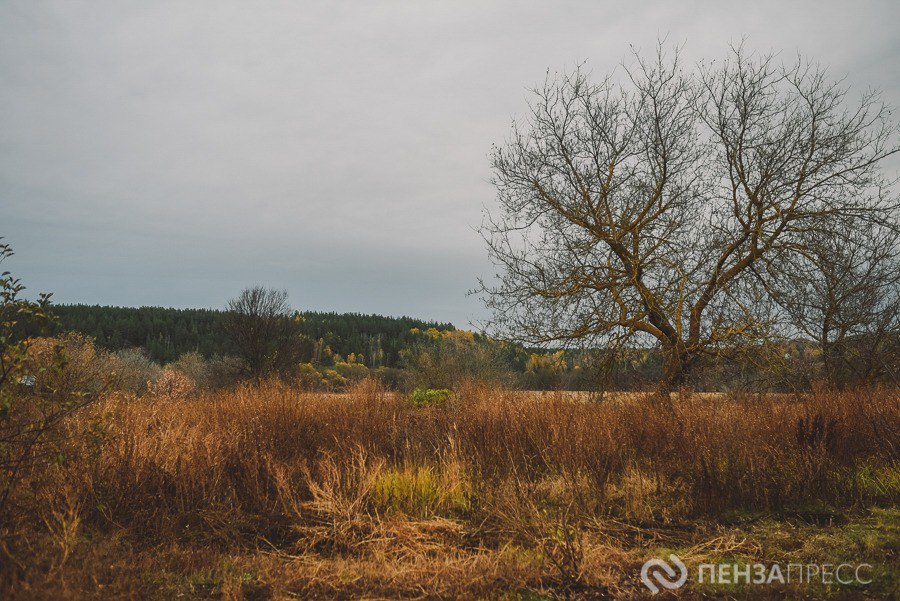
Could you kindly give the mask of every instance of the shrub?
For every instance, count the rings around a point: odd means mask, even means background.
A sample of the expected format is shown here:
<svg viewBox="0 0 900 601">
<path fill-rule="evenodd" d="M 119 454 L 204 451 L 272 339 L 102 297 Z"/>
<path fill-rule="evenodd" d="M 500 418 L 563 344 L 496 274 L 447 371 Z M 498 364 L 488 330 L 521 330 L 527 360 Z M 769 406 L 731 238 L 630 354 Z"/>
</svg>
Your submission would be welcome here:
<svg viewBox="0 0 900 601">
<path fill-rule="evenodd" d="M 407 371 L 407 390 L 419 387 L 444 388 L 456 388 L 462 381 L 470 381 L 482 384 L 504 384 L 513 379 L 505 355 L 506 348 L 504 344 L 472 332 L 459 330 L 441 331 L 432 328 L 424 332 L 414 332 L 414 342 L 401 353 L 402 362 Z"/>
<path fill-rule="evenodd" d="M 323 378 L 325 386 L 328 390 L 336 392 L 343 391 L 349 383 L 347 379 L 337 371 L 333 369 L 326 369 L 323 373 Z"/>
<path fill-rule="evenodd" d="M 322 375 L 311 363 L 301 363 L 298 367 L 296 376 L 297 382 L 303 390 L 310 391 L 316 391 L 322 389 L 325 385 L 325 381 Z"/>
<path fill-rule="evenodd" d="M 148 391 L 151 396 L 171 398 L 184 398 L 194 390 L 195 386 L 193 380 L 181 372 L 171 367 L 166 367 L 163 371 L 161 376 L 154 382 L 148 382 Z"/>
<path fill-rule="evenodd" d="M 403 370 L 396 368 L 382 366 L 372 371 L 372 375 L 385 386 L 391 389 L 396 390 L 401 389 L 404 381 L 405 374 Z"/>
<path fill-rule="evenodd" d="M 162 373 L 162 369 L 159 365 L 152 361 L 146 351 L 140 348 L 129 348 L 118 352 L 109 358 L 109 367 L 113 384 L 117 389 L 140 395 L 147 392 L 148 384 L 156 381 Z"/>
<path fill-rule="evenodd" d="M 171 363 L 168 367 L 175 370 L 191 380 L 193 388 L 202 389 L 211 388 L 212 380 L 208 363 L 202 355 L 197 351 L 182 354 L 175 362 Z"/>
<path fill-rule="evenodd" d="M 34 392 L 44 398 L 60 400 L 74 395 L 95 397 L 112 383 L 112 366 L 108 353 L 96 351 L 92 340 L 80 334 L 70 333 L 55 337 L 42 337 L 28 340 L 28 355 L 24 369 L 35 378 Z"/>
<path fill-rule="evenodd" d="M 242 358 L 227 356 L 217 356 L 211 358 L 207 363 L 207 367 L 209 375 L 209 388 L 219 389 L 231 387 L 237 384 L 243 380 L 247 371 L 246 363 Z"/>
<path fill-rule="evenodd" d="M 435 389 L 415 388 L 409 395 L 409 400 L 416 406 L 428 406 L 441 404 L 451 397 L 451 391 L 448 389 Z"/>
<path fill-rule="evenodd" d="M 358 382 L 369 376 L 369 369 L 364 365 L 358 363 L 346 362 L 335 362 L 333 369 L 342 376 L 342 377 L 351 382 Z"/>
</svg>

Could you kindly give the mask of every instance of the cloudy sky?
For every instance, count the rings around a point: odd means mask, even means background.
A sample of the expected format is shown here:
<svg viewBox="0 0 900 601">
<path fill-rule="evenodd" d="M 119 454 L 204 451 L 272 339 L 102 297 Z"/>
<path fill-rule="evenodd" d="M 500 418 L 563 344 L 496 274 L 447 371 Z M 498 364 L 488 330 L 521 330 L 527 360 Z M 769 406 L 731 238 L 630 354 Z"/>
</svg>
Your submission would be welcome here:
<svg viewBox="0 0 900 601">
<path fill-rule="evenodd" d="M 542 81 L 547 70 L 567 69 L 582 61 L 598 76 L 616 68 L 632 47 L 652 49 L 658 36 L 683 45 L 688 61 L 723 55 L 729 43 L 746 37 L 749 48 L 815 57 L 854 87 L 879 86 L 890 104 L 900 106 L 900 6 L 895 1 L 873 2 L 642 2 L 326 1 L 320 2 L 0 1 L 0 232 L 18 253 L 4 266 L 23 278 L 31 290 L 53 291 L 58 302 L 219 308 L 245 285 L 257 283 L 287 289 L 296 308 L 410 315 L 451 321 L 460 327 L 485 315 L 477 299 L 465 293 L 492 271 L 476 228 L 493 200 L 487 154 L 525 107 L 526 89 Z"/>
</svg>

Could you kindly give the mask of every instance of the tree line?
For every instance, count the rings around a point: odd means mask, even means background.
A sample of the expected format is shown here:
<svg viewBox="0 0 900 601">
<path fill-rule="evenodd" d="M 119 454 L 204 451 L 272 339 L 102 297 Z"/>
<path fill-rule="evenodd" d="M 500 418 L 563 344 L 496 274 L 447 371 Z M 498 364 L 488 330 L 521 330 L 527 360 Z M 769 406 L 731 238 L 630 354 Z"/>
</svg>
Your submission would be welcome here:
<svg viewBox="0 0 900 601">
<path fill-rule="evenodd" d="M 276 375 L 311 389 L 340 390 L 366 377 L 377 377 L 393 388 L 453 388 L 464 379 L 535 390 L 646 390 L 657 386 L 665 372 L 665 350 L 651 346 L 531 346 L 419 319 L 330 312 L 293 311 L 282 291 L 258 287 L 246 289 L 229 303 L 229 310 L 107 307 L 84 305 L 52 305 L 54 319 L 41 325 L 25 320 L 16 328 L 18 340 L 40 335 L 64 336 L 73 331 L 90 338 L 99 350 L 115 353 L 135 367 L 141 364 L 145 381 L 155 378 L 163 365 L 194 374 L 194 380 L 222 386 L 245 377 L 260 378 Z M 811 336 L 769 341 L 698 359 L 691 385 L 698 390 L 807 390 L 818 382 L 833 384 L 825 374 L 831 375 L 839 388 L 864 384 L 896 384 L 895 376 L 900 370 L 900 338 L 894 332 L 875 338 L 855 334 L 848 329 L 835 347 L 824 348 Z"/>
<path fill-rule="evenodd" d="M 54 334 L 76 331 L 93 338 L 99 347 L 112 351 L 143 347 L 151 360 L 161 364 L 171 363 L 186 353 L 197 352 L 206 358 L 234 355 L 239 351 L 226 326 L 228 311 L 212 309 L 185 309 L 154 307 L 135 308 L 77 304 L 53 305 L 53 312 L 57 318 L 50 331 Z M 412 328 L 426 329 L 455 330 L 452 324 L 405 317 L 393 317 L 371 314 L 301 311 L 297 332 L 309 340 L 301 359 L 308 361 L 329 354 L 362 356 L 369 367 L 398 367 L 401 351 L 413 341 Z"/>
</svg>

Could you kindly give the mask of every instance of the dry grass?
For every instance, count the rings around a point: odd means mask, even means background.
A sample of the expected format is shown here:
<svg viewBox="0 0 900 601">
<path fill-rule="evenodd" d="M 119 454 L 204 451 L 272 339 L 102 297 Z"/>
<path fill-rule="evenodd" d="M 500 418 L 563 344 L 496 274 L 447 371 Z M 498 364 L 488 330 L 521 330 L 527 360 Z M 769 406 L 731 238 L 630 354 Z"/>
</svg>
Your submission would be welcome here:
<svg viewBox="0 0 900 601">
<path fill-rule="evenodd" d="M 139 399 L 115 392 L 63 424 L 54 458 L 31 471 L 18 489 L 0 541 L 0 575 L 6 596 L 25 598 L 170 597 L 180 594 L 203 598 L 500 597 L 530 594 L 628 597 L 640 591 L 635 579 L 642 562 L 661 548 L 678 548 L 689 561 L 704 556 L 764 556 L 764 544 L 748 540 L 740 516 L 825 524 L 865 515 L 872 507 L 894 508 L 900 488 L 897 472 L 900 408 L 895 391 L 861 391 L 788 396 L 680 396 L 667 401 L 634 394 L 593 403 L 565 394 L 538 395 L 472 386 L 463 388 L 441 406 L 419 408 L 369 381 L 346 395 L 306 394 L 279 384 L 185 395 L 164 391 Z"/>
</svg>

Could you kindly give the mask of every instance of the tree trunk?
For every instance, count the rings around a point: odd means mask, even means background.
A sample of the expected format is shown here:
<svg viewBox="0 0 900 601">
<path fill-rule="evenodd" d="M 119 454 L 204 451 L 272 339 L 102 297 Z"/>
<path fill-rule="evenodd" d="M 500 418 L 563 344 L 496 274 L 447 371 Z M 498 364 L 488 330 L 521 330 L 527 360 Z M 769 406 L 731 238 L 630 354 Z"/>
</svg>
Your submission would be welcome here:
<svg viewBox="0 0 900 601">
<path fill-rule="evenodd" d="M 693 357 L 680 345 L 663 349 L 663 375 L 660 385 L 660 391 L 665 392 L 669 392 L 678 391 L 685 383 L 692 367 Z"/>
<path fill-rule="evenodd" d="M 839 355 L 838 342 L 831 342 L 828 338 L 827 332 L 823 335 L 822 348 L 822 378 L 825 385 L 832 390 L 839 390 L 842 388 L 838 372 Z"/>
</svg>

